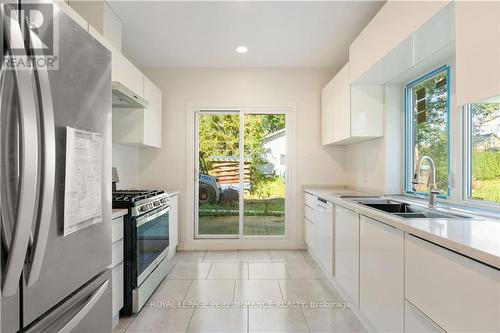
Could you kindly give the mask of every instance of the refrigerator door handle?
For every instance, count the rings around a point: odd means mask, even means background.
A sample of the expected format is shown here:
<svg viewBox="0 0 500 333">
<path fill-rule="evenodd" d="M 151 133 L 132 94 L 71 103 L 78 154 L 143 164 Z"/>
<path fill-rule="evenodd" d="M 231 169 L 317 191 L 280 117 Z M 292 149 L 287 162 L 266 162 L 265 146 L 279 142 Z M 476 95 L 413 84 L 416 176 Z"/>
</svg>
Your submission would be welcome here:
<svg viewBox="0 0 500 333">
<path fill-rule="evenodd" d="M 38 68 L 35 63 L 35 77 L 38 82 L 37 87 L 41 112 L 40 116 L 42 125 L 42 166 L 41 193 L 40 197 L 41 201 L 40 212 L 33 243 L 27 284 L 28 288 L 35 284 L 39 279 L 41 269 L 46 248 L 50 226 L 52 219 L 52 214 L 54 198 L 56 151 L 54 112 L 48 72 L 46 68 Z M 39 50 L 43 49 L 41 41 L 35 32 L 28 25 L 30 40 L 30 45 L 35 57 L 43 56 Z"/>
<path fill-rule="evenodd" d="M 30 70 L 24 70 L 14 67 L 13 71 L 18 90 L 20 102 L 19 124 L 21 136 L 19 190 L 17 214 L 11 237 L 5 237 L 11 239 L 3 279 L 2 292 L 3 296 L 7 297 L 15 295 L 18 289 L 20 276 L 23 270 L 35 212 L 37 195 L 36 191 L 37 185 L 38 163 L 38 136 L 33 133 L 38 133 L 37 118 L 37 111 L 31 74 Z M 4 23 L 5 34 L 10 54 L 14 58 L 27 60 L 26 52 L 20 55 L 18 50 L 25 50 L 21 27 L 18 21 L 8 15 L 11 7 L 5 4 L 0 4 L 0 14 Z"/>
<path fill-rule="evenodd" d="M 59 331 L 59 333 L 68 333 L 72 331 L 85 317 L 94 306 L 104 294 L 107 288 L 109 283 L 109 279 L 107 279 L 89 298 L 87 302 L 77 314 L 65 325 Z"/>
</svg>

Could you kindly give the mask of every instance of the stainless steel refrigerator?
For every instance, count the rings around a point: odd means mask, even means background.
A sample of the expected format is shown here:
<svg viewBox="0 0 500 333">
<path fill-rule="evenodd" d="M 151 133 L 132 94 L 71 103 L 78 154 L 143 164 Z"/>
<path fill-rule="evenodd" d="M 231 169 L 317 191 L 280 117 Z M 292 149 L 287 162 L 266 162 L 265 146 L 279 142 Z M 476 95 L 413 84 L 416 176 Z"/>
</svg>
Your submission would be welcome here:
<svg viewBox="0 0 500 333">
<path fill-rule="evenodd" d="M 54 5 L 52 15 L 48 15 L 47 3 L 38 13 L 36 3 L 0 4 L 3 49 L 0 85 L 0 200 L 2 236 L 1 257 L 1 332 L 111 332 L 112 305 L 110 272 L 107 268 L 111 261 L 111 110 L 112 106 L 111 87 L 111 56 L 109 51 Z M 67 126 L 77 129 L 100 134 L 102 139 L 102 159 L 101 196 L 96 204 L 102 205 L 102 222 L 93 224 L 64 236 L 66 145 Z M 57 69 L 33 63 L 32 69 L 9 67 L 3 59 L 7 56 L 43 56 L 46 50 L 57 53 L 52 57 L 57 63 Z M 54 46 L 38 45 L 45 40 L 52 41 Z M 43 13 L 43 21 L 37 20 L 37 14 Z M 45 39 L 47 33 L 53 33 L 52 38 Z"/>
</svg>

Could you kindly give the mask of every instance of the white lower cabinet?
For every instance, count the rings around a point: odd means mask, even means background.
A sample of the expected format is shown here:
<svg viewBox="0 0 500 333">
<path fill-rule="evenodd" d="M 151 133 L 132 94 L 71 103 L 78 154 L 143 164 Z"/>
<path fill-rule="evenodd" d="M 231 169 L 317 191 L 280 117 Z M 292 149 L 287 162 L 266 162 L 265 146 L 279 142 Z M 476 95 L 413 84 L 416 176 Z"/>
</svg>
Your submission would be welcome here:
<svg viewBox="0 0 500 333">
<path fill-rule="evenodd" d="M 316 206 L 316 213 L 317 219 L 315 225 L 317 229 L 316 231 L 317 253 L 319 263 L 330 276 L 333 276 L 333 223 L 334 225 L 333 216 L 333 204 L 322 199 L 318 198 Z"/>
<path fill-rule="evenodd" d="M 111 221 L 112 238 L 111 236 L 112 243 L 111 245 L 112 253 L 112 264 L 108 267 L 111 271 L 112 300 L 113 328 L 118 324 L 120 310 L 123 306 L 124 302 L 124 267 L 123 269 L 124 253 L 123 228 L 124 220 L 123 216 L 115 218 Z"/>
<path fill-rule="evenodd" d="M 407 301 L 405 301 L 405 318 L 404 333 L 445 333 L 445 331 L 435 323 L 417 308 Z"/>
<path fill-rule="evenodd" d="M 500 271 L 408 234 L 405 240 L 405 298 L 444 330 L 450 332 L 500 332 Z"/>
<path fill-rule="evenodd" d="M 359 214 L 340 206 L 336 205 L 335 210 L 334 252 L 335 254 L 335 279 L 350 299 L 354 306 L 359 306 Z"/>
<path fill-rule="evenodd" d="M 112 306 L 112 311 L 113 315 L 117 315 L 124 304 L 124 278 L 123 280 L 124 272 L 124 265 L 122 261 L 121 263 L 112 268 L 112 289 L 113 293 Z"/>
<path fill-rule="evenodd" d="M 178 232 L 179 234 L 178 225 L 178 197 L 177 193 L 169 198 L 170 202 L 169 221 L 169 242 L 170 252 L 169 250 L 171 256 L 175 255 L 177 244 L 178 246 Z"/>
<path fill-rule="evenodd" d="M 403 232 L 387 225 L 364 216 L 360 216 L 360 291 L 360 309 L 377 331 L 382 332 L 402 332 L 404 328 L 404 236 Z"/>
</svg>

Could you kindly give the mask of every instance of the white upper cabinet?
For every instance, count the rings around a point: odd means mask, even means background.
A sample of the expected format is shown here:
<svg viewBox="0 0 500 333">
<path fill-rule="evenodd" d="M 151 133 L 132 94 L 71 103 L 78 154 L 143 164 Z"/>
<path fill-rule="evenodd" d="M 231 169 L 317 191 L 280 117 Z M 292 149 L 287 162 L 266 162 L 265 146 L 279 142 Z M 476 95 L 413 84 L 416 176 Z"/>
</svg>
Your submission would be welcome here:
<svg viewBox="0 0 500 333">
<path fill-rule="evenodd" d="M 348 62 L 323 89 L 321 94 L 322 106 L 322 145 L 339 144 L 348 144 L 372 139 L 383 136 L 383 107 L 384 91 L 382 85 L 349 85 L 349 64 Z"/>
<path fill-rule="evenodd" d="M 363 313 L 378 332 L 404 332 L 404 235 L 402 231 L 364 216 L 360 217 L 360 308 Z"/>
<path fill-rule="evenodd" d="M 86 1 L 78 0 L 70 0 L 69 5 L 77 11 L 89 24 L 91 26 L 101 34 L 117 49 L 121 52 L 122 26 L 121 20 L 106 1 L 100 0 L 90 0 Z"/>
<path fill-rule="evenodd" d="M 457 104 L 462 105 L 496 97 L 500 97 L 500 2 L 496 1 L 487 2 L 471 1 L 457 1 L 456 6 L 456 48 Z"/>
<path fill-rule="evenodd" d="M 161 148 L 161 143 L 162 133 L 161 129 L 162 123 L 162 91 L 152 83 L 146 76 L 141 76 L 141 91 L 144 91 L 144 97 L 149 103 L 148 109 L 113 108 L 113 142 L 116 143 L 142 147 L 148 147 Z"/>
<path fill-rule="evenodd" d="M 148 110 L 144 112 L 144 145 L 161 148 L 162 131 L 162 91 L 156 86 L 144 75 L 144 99 L 149 102 Z"/>
<path fill-rule="evenodd" d="M 144 90 L 143 73 L 132 64 L 125 56 L 118 52 L 113 52 L 112 59 L 112 81 L 117 81 L 119 82 L 139 96 L 144 98 Z"/>
<path fill-rule="evenodd" d="M 447 5 L 449 1 L 387 1 L 386 3 L 350 46 L 349 51 L 350 70 L 349 81 L 351 83 L 359 82 L 358 80 L 375 65 L 392 52 L 401 44 L 405 42 L 414 32 L 439 11 Z M 398 62 L 392 62 L 392 66 L 397 67 L 403 65 L 399 63 L 400 56 L 397 56 Z"/>
</svg>

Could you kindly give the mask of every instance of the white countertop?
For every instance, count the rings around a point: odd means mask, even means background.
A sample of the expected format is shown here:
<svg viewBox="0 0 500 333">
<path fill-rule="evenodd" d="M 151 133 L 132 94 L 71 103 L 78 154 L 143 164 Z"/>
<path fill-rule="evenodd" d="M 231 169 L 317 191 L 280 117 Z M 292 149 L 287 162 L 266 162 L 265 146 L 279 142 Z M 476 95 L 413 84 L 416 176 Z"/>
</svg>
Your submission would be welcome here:
<svg viewBox="0 0 500 333">
<path fill-rule="evenodd" d="M 115 219 L 125 215 L 129 212 L 128 211 L 127 209 L 112 209 L 112 219 Z"/>
<path fill-rule="evenodd" d="M 356 191 L 348 190 L 344 188 L 309 188 L 305 187 L 304 191 L 322 198 L 333 203 L 352 210 L 358 213 L 374 219 L 392 226 L 398 229 L 434 243 L 471 258 L 497 268 L 500 269 L 500 220 L 496 220 L 491 218 L 486 218 L 467 212 L 467 215 L 477 216 L 477 218 L 467 219 L 455 219 L 451 218 L 429 219 L 415 218 L 417 219 L 403 218 L 368 207 L 355 202 L 351 199 L 343 199 L 338 196 L 339 193 L 350 193 L 355 194 Z M 421 204 L 410 199 L 398 197 L 386 197 L 395 200 L 409 202 L 416 205 Z"/>
</svg>

